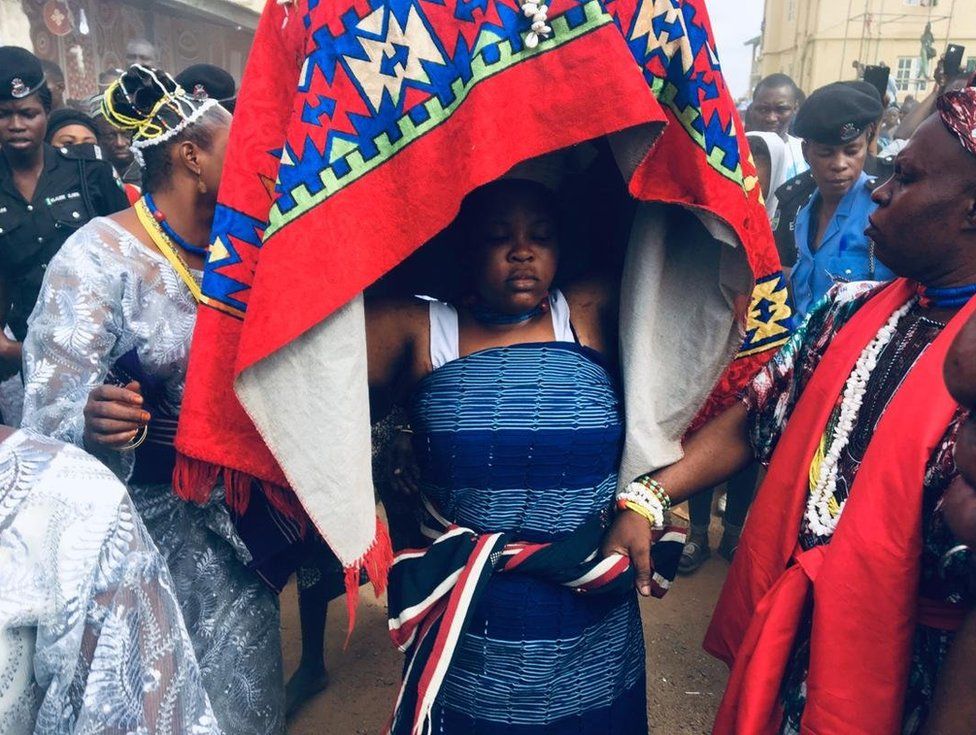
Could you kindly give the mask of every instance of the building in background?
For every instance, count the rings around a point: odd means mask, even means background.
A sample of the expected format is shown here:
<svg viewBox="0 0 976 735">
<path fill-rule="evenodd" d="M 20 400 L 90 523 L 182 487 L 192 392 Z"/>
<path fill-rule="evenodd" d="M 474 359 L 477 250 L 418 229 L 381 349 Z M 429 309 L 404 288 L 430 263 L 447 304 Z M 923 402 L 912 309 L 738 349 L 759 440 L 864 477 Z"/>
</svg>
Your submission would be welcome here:
<svg viewBox="0 0 976 735">
<path fill-rule="evenodd" d="M 132 39 L 145 38 L 156 46 L 160 66 L 174 75 L 191 64 L 207 62 L 223 67 L 240 80 L 263 2 L 259 0 L 0 0 L 0 44 L 22 46 L 31 50 L 38 56 L 58 63 L 66 74 L 66 98 L 83 99 L 98 92 L 98 76 L 102 71 L 125 67 L 125 45 Z"/>
<path fill-rule="evenodd" d="M 750 78 L 749 89 L 750 91 L 755 89 L 762 77 L 762 35 L 747 40 L 744 45 L 750 49 Z"/>
<path fill-rule="evenodd" d="M 831 82 L 855 78 L 855 63 L 870 65 L 884 64 L 890 67 L 901 101 L 907 96 L 924 96 L 933 89 L 931 77 L 938 59 L 933 59 L 926 79 L 922 59 L 922 40 L 927 24 L 931 24 L 935 50 L 941 56 L 949 42 L 967 46 L 963 65 L 976 70 L 976 3 L 972 0 L 765 0 L 765 9 L 760 64 L 762 75 L 778 72 L 789 73 L 806 92 Z"/>
</svg>

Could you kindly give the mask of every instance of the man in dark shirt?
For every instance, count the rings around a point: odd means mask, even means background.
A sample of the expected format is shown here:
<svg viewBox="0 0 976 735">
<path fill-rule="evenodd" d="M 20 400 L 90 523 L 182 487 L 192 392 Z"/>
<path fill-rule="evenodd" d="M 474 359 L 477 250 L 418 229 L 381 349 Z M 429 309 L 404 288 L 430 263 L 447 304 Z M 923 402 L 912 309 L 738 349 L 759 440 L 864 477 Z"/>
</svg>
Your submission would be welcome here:
<svg viewBox="0 0 976 735">
<path fill-rule="evenodd" d="M 21 342 L 27 333 L 27 319 L 33 309 L 47 264 L 69 236 L 94 216 L 107 215 L 127 208 L 128 202 L 109 164 L 101 160 L 99 150 L 93 146 L 52 147 L 44 142 L 51 99 L 40 62 L 34 55 L 20 47 L 0 47 L 0 328 L 8 326 L 14 335 L 12 340 L 0 332 L 0 380 L 19 372 L 21 361 Z"/>
</svg>

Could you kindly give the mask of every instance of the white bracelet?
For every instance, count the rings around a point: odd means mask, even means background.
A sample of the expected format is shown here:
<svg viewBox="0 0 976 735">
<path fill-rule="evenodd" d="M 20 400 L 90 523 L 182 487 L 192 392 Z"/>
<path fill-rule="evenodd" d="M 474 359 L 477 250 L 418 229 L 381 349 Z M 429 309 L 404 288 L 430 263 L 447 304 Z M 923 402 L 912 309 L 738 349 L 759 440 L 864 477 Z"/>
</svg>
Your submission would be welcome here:
<svg viewBox="0 0 976 735">
<path fill-rule="evenodd" d="M 657 529 L 663 528 L 665 521 L 665 510 L 662 502 L 641 483 L 632 482 L 625 489 L 617 493 L 616 497 L 618 504 L 627 503 L 635 504 L 644 510 L 652 526 Z"/>
</svg>

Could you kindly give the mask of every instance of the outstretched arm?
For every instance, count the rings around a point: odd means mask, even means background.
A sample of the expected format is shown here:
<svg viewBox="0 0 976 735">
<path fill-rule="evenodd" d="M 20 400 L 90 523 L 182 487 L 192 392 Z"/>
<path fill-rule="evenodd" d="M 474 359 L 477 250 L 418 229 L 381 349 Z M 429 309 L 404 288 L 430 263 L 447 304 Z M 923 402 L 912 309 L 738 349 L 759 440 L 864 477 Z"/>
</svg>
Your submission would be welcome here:
<svg viewBox="0 0 976 735">
<path fill-rule="evenodd" d="M 902 120 L 900 124 L 895 128 L 892 134 L 893 139 L 909 139 L 915 131 L 936 109 L 936 102 L 946 88 L 947 80 L 944 69 L 944 59 L 940 58 L 935 73 L 935 84 L 931 93 L 917 104 Z"/>
<path fill-rule="evenodd" d="M 747 435 L 747 408 L 744 403 L 738 402 L 688 438 L 684 446 L 685 456 L 674 464 L 654 473 L 653 477 L 665 487 L 675 505 L 702 491 L 720 485 L 752 462 L 755 457 Z"/>
<path fill-rule="evenodd" d="M 686 441 L 684 458 L 652 475 L 666 490 L 676 505 L 697 493 L 722 483 L 753 461 L 753 451 L 747 436 L 747 409 L 744 403 L 739 402 L 710 422 Z M 649 596 L 652 570 L 650 564 L 651 528 L 646 518 L 632 510 L 624 510 L 617 517 L 605 539 L 601 550 L 604 556 L 616 553 L 629 556 L 636 573 L 635 585 L 640 595 Z"/>
</svg>

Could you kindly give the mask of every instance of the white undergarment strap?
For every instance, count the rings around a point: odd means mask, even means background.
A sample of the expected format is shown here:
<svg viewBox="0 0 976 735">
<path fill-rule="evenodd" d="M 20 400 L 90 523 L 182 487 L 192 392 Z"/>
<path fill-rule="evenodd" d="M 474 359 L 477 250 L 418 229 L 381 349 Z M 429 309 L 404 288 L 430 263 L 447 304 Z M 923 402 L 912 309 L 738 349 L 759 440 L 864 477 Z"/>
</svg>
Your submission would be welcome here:
<svg viewBox="0 0 976 735">
<path fill-rule="evenodd" d="M 431 300 L 429 304 L 430 338 L 430 356 L 432 369 L 436 370 L 448 362 L 458 359 L 459 355 L 459 337 L 458 314 L 455 308 L 448 303 Z"/>
<path fill-rule="evenodd" d="M 571 326 L 569 305 L 567 300 L 558 289 L 553 289 L 550 295 L 550 307 L 553 323 L 555 341 L 560 342 L 575 342 L 576 339 Z"/>
</svg>

